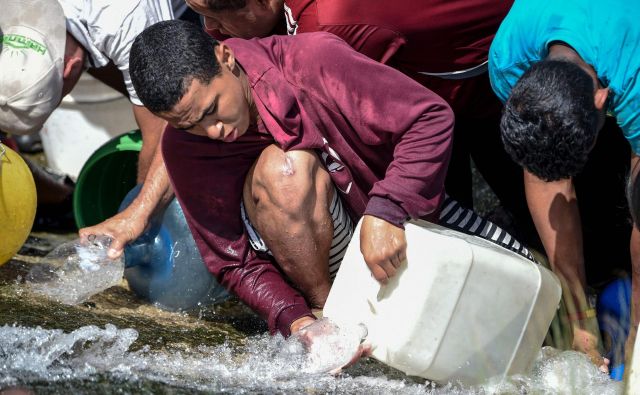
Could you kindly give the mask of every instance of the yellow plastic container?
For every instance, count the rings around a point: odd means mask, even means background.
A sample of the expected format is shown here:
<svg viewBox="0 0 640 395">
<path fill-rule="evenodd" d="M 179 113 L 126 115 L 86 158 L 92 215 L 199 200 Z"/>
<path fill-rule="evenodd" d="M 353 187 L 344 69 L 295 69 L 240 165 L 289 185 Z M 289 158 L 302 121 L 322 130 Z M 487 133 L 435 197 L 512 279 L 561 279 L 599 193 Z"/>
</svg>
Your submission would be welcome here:
<svg viewBox="0 0 640 395">
<path fill-rule="evenodd" d="M 25 242 L 31 230 L 34 221 L 36 209 L 36 189 L 32 174 L 23 159 L 15 152 L 0 143 L 0 266 L 12 258 Z"/>
</svg>

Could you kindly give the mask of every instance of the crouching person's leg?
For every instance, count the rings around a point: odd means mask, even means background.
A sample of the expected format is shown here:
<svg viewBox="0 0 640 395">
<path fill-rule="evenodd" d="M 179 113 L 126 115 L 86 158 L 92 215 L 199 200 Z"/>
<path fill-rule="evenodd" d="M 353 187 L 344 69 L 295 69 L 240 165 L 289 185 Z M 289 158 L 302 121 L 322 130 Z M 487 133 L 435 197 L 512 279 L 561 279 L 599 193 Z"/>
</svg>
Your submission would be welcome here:
<svg viewBox="0 0 640 395">
<path fill-rule="evenodd" d="M 273 145 L 265 149 L 250 171 L 245 182 L 243 198 L 245 221 L 254 248 L 259 250 L 267 248 L 274 257 L 285 274 L 305 296 L 310 305 L 317 308 L 323 307 L 330 289 L 330 273 L 329 260 L 334 231 L 334 227 L 329 205 L 336 194 L 330 178 L 315 153 L 311 151 L 291 151 L 286 153 L 277 146 Z M 256 245 L 263 242 L 267 246 Z"/>
<path fill-rule="evenodd" d="M 441 225 L 454 230 L 482 238 L 509 250 L 513 251 L 526 258 L 532 261 L 537 262 L 532 254 L 525 245 L 520 242 L 507 232 L 492 222 L 483 218 L 473 210 L 464 207 L 458 202 L 449 196 L 445 196 L 438 223 Z"/>
</svg>

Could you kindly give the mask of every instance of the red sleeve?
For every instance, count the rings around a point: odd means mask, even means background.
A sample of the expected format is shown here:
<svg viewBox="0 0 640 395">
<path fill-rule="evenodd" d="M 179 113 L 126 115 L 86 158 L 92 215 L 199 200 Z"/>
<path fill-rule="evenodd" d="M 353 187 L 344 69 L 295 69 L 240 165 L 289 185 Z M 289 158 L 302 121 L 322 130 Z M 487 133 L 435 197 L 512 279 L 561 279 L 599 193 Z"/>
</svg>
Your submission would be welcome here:
<svg viewBox="0 0 640 395">
<path fill-rule="evenodd" d="M 233 144 L 225 144 L 168 127 L 164 134 L 162 146 L 164 160 L 176 195 L 182 207 L 194 238 L 205 263 L 221 284 L 267 321 L 271 332 L 280 331 L 285 337 L 290 334 L 290 325 L 295 319 L 312 314 L 305 299 L 288 284 L 278 269 L 270 259 L 258 256 L 250 246 L 240 213 L 243 185 L 246 174 L 265 146 L 273 141 L 268 137 L 248 133 Z"/>
<path fill-rule="evenodd" d="M 393 159 L 386 171 L 384 178 L 376 183 L 369 193 L 371 199 L 365 212 L 398 224 L 398 216 L 403 209 L 412 219 L 436 214 L 444 194 L 444 180 L 450 156 L 453 124 L 453 114 L 446 102 L 437 95 L 396 70 L 373 61 L 353 51 L 341 40 L 331 34 L 316 34 L 298 35 L 294 50 L 287 57 L 292 61 L 290 78 L 297 86 L 322 101 L 325 106 L 347 118 L 362 143 L 373 148 L 371 156 L 375 155 L 375 146 L 393 146 Z M 313 41 L 313 51 L 304 50 L 312 44 L 305 40 Z M 317 59 L 328 59 L 321 62 Z"/>
<path fill-rule="evenodd" d="M 319 19 L 317 2 L 308 0 L 296 1 L 291 0 L 286 2 L 291 8 L 293 14 L 297 16 L 297 25 L 296 34 L 310 32 L 324 31 L 334 34 L 342 39 L 353 48 L 357 51 L 374 60 L 386 64 L 389 60 L 406 42 L 405 37 L 396 31 L 383 27 L 370 24 L 354 23 L 337 24 L 331 23 L 322 23 Z M 330 17 L 325 19 L 333 19 Z"/>
</svg>

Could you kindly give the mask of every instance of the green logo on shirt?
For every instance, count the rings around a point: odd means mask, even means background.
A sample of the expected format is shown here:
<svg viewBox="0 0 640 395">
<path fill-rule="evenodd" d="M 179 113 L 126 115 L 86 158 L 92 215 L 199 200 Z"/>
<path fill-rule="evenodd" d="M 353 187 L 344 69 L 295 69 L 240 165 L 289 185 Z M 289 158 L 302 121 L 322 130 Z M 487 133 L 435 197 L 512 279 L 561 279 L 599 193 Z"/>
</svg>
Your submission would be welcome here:
<svg viewBox="0 0 640 395">
<path fill-rule="evenodd" d="M 10 47 L 18 49 L 31 49 L 40 54 L 43 55 L 46 53 L 46 47 L 42 44 L 34 40 L 24 36 L 15 34 L 6 34 L 2 36 L 2 44 Z"/>
</svg>

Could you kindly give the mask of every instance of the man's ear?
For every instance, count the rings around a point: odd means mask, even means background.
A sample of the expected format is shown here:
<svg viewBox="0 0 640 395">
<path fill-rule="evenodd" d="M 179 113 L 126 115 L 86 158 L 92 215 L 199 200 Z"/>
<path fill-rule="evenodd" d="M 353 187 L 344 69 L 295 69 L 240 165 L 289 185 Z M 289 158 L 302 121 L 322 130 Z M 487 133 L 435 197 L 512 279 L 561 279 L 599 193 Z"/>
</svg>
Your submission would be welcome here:
<svg viewBox="0 0 640 395">
<path fill-rule="evenodd" d="M 66 59 L 64 66 L 63 75 L 63 79 L 67 79 L 71 76 L 77 73 L 82 71 L 83 65 L 83 60 L 78 57 L 72 57 Z"/>
<path fill-rule="evenodd" d="M 609 89 L 607 88 L 597 88 L 596 91 L 594 95 L 594 103 L 597 110 L 603 110 L 605 106 L 609 91 Z"/>
<path fill-rule="evenodd" d="M 84 69 L 84 64 L 85 50 L 71 34 L 67 32 L 64 57 L 63 76 L 63 86 L 62 95 L 63 97 L 71 91 L 77 82 Z"/>
<path fill-rule="evenodd" d="M 235 56 L 231 48 L 227 46 L 227 45 L 223 43 L 219 43 L 215 50 L 216 57 L 219 63 L 223 67 L 227 67 L 230 71 L 234 72 L 236 68 Z"/>
<path fill-rule="evenodd" d="M 79 57 L 72 57 L 68 58 L 65 58 L 64 63 L 63 76 L 62 97 L 66 96 L 74 88 L 82 73 L 84 68 L 84 62 L 83 58 Z"/>
</svg>

